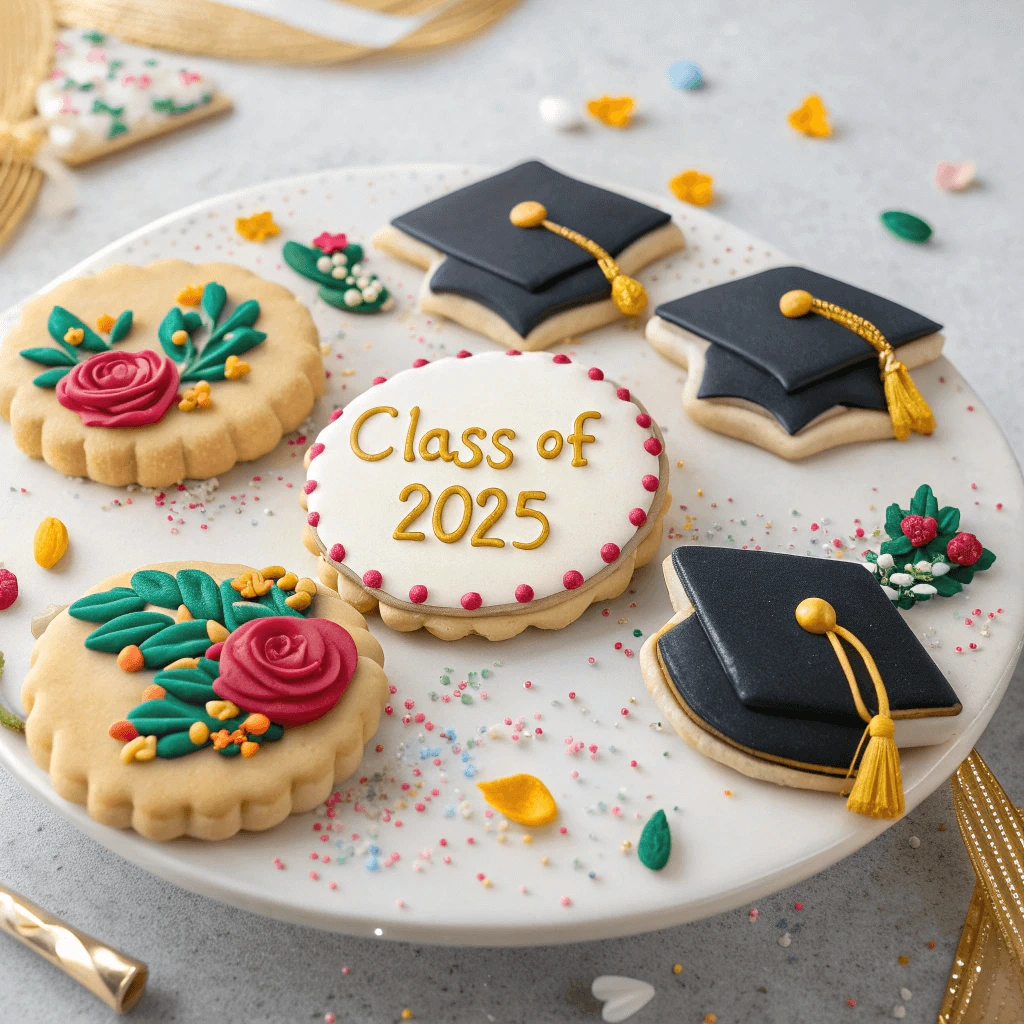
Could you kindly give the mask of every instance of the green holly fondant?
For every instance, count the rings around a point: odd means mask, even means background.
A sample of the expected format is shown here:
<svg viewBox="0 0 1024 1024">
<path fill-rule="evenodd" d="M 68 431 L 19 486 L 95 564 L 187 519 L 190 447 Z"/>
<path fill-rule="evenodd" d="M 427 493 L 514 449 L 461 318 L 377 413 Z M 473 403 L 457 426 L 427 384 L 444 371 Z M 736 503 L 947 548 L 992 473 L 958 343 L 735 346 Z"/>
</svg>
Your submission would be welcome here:
<svg viewBox="0 0 1024 1024">
<path fill-rule="evenodd" d="M 319 248 L 305 246 L 293 241 L 287 241 L 281 252 L 285 261 L 294 271 L 319 284 L 318 295 L 329 304 L 353 313 L 376 313 L 387 307 L 391 300 L 390 293 L 376 275 L 368 272 L 359 265 L 364 256 L 363 248 L 355 243 L 350 243 L 329 255 Z M 360 279 L 365 279 L 365 284 L 359 285 Z"/>
<path fill-rule="evenodd" d="M 643 865 L 653 871 L 658 871 L 665 867 L 669 859 L 671 851 L 671 833 L 664 810 L 658 810 L 652 815 L 643 828 L 637 848 L 638 857 Z"/>
<path fill-rule="evenodd" d="M 79 599 L 67 609 L 72 617 L 98 624 L 85 640 L 87 649 L 116 655 L 131 644 L 140 647 L 145 668 L 158 670 L 153 681 L 164 690 L 163 696 L 142 702 L 129 712 L 126 720 L 141 735 L 157 737 L 156 754 L 162 758 L 175 758 L 213 745 L 221 756 L 232 757 L 241 753 L 241 744 L 229 738 L 233 735 L 258 744 L 280 740 L 284 727 L 272 722 L 263 734 L 238 732 L 250 713 L 241 707 L 237 716 L 222 720 L 207 713 L 206 704 L 219 699 L 212 685 L 220 670 L 219 662 L 204 656 L 212 645 L 208 631 L 211 620 L 232 630 L 256 616 L 285 614 L 304 618 L 307 613 L 290 608 L 285 602 L 287 595 L 274 584 L 266 595 L 247 600 L 226 580 L 219 584 L 206 572 L 196 569 L 183 569 L 174 574 L 152 568 L 133 573 L 129 587 L 117 587 Z M 180 622 L 147 606 L 177 610 L 183 603 L 193 618 Z M 202 743 L 194 743 L 189 731 L 195 723 L 202 723 L 210 733 Z M 196 665 L 167 668 L 181 659 L 196 659 Z M 213 300 L 207 312 L 215 321 L 220 311 L 208 312 L 218 304 Z"/>
<path fill-rule="evenodd" d="M 885 530 L 889 539 L 883 542 L 879 552 L 865 552 L 866 566 L 875 574 L 886 593 L 899 608 L 907 609 L 934 596 L 953 597 L 974 579 L 975 573 L 989 569 L 997 557 L 981 545 L 973 535 L 960 530 L 960 510 L 952 506 L 940 507 L 930 486 L 922 485 L 916 490 L 908 510 L 893 502 L 886 510 Z"/>
<path fill-rule="evenodd" d="M 183 311 L 177 305 L 170 309 L 157 328 L 157 336 L 164 353 L 179 366 L 179 380 L 185 382 L 226 380 L 226 362 L 229 356 L 239 356 L 263 342 L 267 334 L 253 328 L 261 313 L 259 302 L 251 299 L 240 303 L 221 324 L 220 320 L 227 301 L 227 292 L 218 282 L 210 282 L 203 288 L 202 312 Z M 54 388 L 60 379 L 91 354 L 108 351 L 130 334 L 133 324 L 132 310 L 126 310 L 116 319 L 109 332 L 109 343 L 74 314 L 60 306 L 54 306 L 48 319 L 48 332 L 58 347 L 35 347 L 21 350 L 20 355 L 49 369 L 34 378 L 33 384 L 42 388 Z M 82 331 L 82 341 L 76 345 L 65 340 L 69 330 Z M 208 329 L 209 334 L 203 345 L 197 345 L 195 336 L 202 327 Z M 188 337 L 178 345 L 173 338 L 181 339 L 180 331 Z"/>
<path fill-rule="evenodd" d="M 210 102 L 209 94 L 204 94 L 200 101 L 184 104 L 178 104 L 170 97 L 154 98 L 151 102 L 151 106 L 154 111 L 158 113 L 163 113 L 172 116 L 190 112 L 198 107 Z"/>
</svg>

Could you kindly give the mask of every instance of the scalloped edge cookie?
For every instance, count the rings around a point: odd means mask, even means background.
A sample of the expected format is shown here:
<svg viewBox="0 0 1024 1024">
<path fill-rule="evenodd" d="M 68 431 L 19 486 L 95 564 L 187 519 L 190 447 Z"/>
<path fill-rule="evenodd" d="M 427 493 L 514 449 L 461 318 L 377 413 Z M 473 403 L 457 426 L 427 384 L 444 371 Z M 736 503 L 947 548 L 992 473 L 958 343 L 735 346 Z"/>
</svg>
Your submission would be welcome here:
<svg viewBox="0 0 1024 1024">
<path fill-rule="evenodd" d="M 184 835 L 206 840 L 226 839 L 241 830 L 258 831 L 273 827 L 292 814 L 310 811 L 325 801 L 336 784 L 355 772 L 390 695 L 382 650 L 356 609 L 334 592 L 318 586 L 313 608 L 317 617 L 333 620 L 350 632 L 358 652 L 357 668 L 340 700 L 326 715 L 310 723 L 286 729 L 283 740 L 263 746 L 256 758 L 225 758 L 205 749 L 183 758 L 121 763 L 121 745 L 108 735 L 108 724 L 125 718 L 152 679 L 152 672 L 129 674 L 118 668 L 115 656 L 85 648 L 84 641 L 96 624 L 72 618 L 65 608 L 50 621 L 34 646 L 21 697 L 27 713 L 26 738 L 34 762 L 49 773 L 54 789 L 62 798 L 85 805 L 93 820 L 116 828 L 130 828 L 153 840 L 170 840 Z M 219 581 L 239 576 L 249 566 L 183 561 L 141 567 L 174 573 L 181 569 L 201 569 Z M 100 582 L 87 593 L 128 585 L 133 573 L 123 571 Z"/>
<path fill-rule="evenodd" d="M 326 388 L 317 328 L 308 310 L 286 287 L 265 280 L 245 268 L 229 263 L 196 264 L 168 259 L 143 266 L 115 264 L 94 275 L 68 280 L 24 303 L 19 320 L 0 344 L 0 415 L 11 422 L 15 443 L 25 454 L 42 459 L 59 472 L 115 486 L 134 484 L 164 488 L 187 478 L 206 479 L 226 472 L 238 462 L 255 460 L 272 450 L 285 434 L 300 427 Z M 59 404 L 53 391 L 32 384 L 41 368 L 17 353 L 22 349 L 50 344 L 46 323 L 53 305 L 65 306 L 90 325 L 101 315 L 133 310 L 133 332 L 116 347 L 125 351 L 160 350 L 156 329 L 182 289 L 216 280 L 225 286 L 232 305 L 255 297 L 261 306 L 257 327 L 268 337 L 245 355 L 252 370 L 242 379 L 214 383 L 211 408 L 183 413 L 172 407 L 159 422 L 143 427 L 86 427 L 77 414 Z"/>
</svg>

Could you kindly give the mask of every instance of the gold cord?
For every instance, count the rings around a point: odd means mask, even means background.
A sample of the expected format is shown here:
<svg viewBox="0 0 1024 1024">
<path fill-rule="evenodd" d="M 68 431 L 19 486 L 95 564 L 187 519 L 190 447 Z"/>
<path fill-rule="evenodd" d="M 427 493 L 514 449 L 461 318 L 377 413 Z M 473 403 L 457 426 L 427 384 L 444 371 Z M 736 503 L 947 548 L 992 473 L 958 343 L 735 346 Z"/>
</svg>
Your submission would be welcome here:
<svg viewBox="0 0 1024 1024">
<path fill-rule="evenodd" d="M 541 227 L 575 244 L 594 257 L 607 280 L 612 284 L 612 299 L 619 311 L 626 315 L 633 316 L 640 314 L 647 305 L 647 294 L 642 284 L 622 273 L 620 267 L 611 255 L 597 243 L 574 230 L 547 219 L 547 209 L 538 202 L 527 201 L 517 204 L 510 212 L 510 220 L 515 226 L 525 228 Z"/>
<path fill-rule="evenodd" d="M 905 365 L 898 359 L 892 346 L 882 333 L 873 323 L 840 306 L 814 297 L 804 290 L 794 290 L 784 294 L 779 301 L 780 310 L 787 318 L 797 318 L 812 312 L 839 324 L 857 335 L 873 347 L 878 354 L 879 368 L 895 437 L 902 441 L 906 440 L 912 432 L 929 435 L 935 430 L 935 420 L 929 406 L 916 387 Z"/>
<path fill-rule="evenodd" d="M 895 729 L 891 714 L 887 691 L 874 659 L 863 643 L 849 630 L 837 624 L 835 609 L 826 600 L 811 597 L 800 602 L 795 613 L 798 624 L 809 633 L 828 636 L 850 689 L 858 714 L 867 725 L 850 765 L 847 777 L 853 774 L 863 747 L 863 755 L 847 804 L 848 810 L 878 818 L 894 818 L 904 814 L 905 806 L 898 749 L 894 737 Z M 840 638 L 846 641 L 860 654 L 875 689 L 878 711 L 873 716 L 868 710 L 861 696 L 856 678 Z"/>
</svg>

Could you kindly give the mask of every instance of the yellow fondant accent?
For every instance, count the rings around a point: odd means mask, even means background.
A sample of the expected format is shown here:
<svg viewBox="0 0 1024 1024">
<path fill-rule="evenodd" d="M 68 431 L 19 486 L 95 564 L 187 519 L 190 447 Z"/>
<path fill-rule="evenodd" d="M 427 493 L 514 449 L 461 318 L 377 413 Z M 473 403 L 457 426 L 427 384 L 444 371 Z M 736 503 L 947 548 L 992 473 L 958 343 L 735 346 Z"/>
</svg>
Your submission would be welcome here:
<svg viewBox="0 0 1024 1024">
<path fill-rule="evenodd" d="M 488 804 L 513 821 L 528 827 L 537 827 L 550 823 L 557 817 L 558 807 L 552 794 L 540 779 L 530 774 L 521 773 L 477 784 Z"/>
</svg>

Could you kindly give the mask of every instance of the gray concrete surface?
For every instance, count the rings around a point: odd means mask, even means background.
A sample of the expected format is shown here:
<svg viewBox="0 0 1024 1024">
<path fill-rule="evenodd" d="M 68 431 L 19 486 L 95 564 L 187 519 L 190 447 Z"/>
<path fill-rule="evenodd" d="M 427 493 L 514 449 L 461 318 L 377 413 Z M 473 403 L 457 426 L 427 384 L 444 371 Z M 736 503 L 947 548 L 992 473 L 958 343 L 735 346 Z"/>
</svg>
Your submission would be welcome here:
<svg viewBox="0 0 1024 1024">
<path fill-rule="evenodd" d="M 1019 457 L 1024 448 L 1018 396 L 1024 368 L 1019 329 L 1024 207 L 1019 56 L 1024 7 L 1006 1 L 834 3 L 530 0 L 487 35 L 445 53 L 325 70 L 210 65 L 238 102 L 234 115 L 93 166 L 80 173 L 81 209 L 64 223 L 33 219 L 0 257 L 0 308 L 8 306 L 111 239 L 199 198 L 271 178 L 340 165 L 436 160 L 505 164 L 530 153 L 602 177 L 660 192 L 671 175 L 690 165 L 714 174 L 720 214 L 819 269 L 889 293 L 955 327 L 947 349 L 1001 421 Z M 423 1022 L 528 1024 L 600 1019 L 588 985 L 597 973 L 619 973 L 650 980 L 658 992 L 636 1023 L 699 1022 L 713 1012 L 720 1024 L 820 1024 L 891 1017 L 904 1004 L 907 1022 L 933 1022 L 973 880 L 945 788 L 862 852 L 795 889 L 763 901 L 752 925 L 745 909 L 686 927 L 626 940 L 507 952 L 382 945 L 275 923 L 180 891 L 104 851 L 0 774 L 0 878 L 55 912 L 150 962 L 153 979 L 136 1021 L 317 1022 L 330 1010 L 340 1022 L 396 1022 L 406 1006 Z M 105 1008 L 30 953 L 6 940 L 0 943 L 0 1021 L 75 1024 L 108 1019 Z M 546 132 L 535 113 L 540 95 L 563 94 L 580 101 L 604 91 L 636 95 L 641 113 L 635 126 L 620 134 L 596 124 L 569 136 Z M 1024 688 L 1020 672 L 979 747 L 1007 789 L 1024 801 L 1024 768 L 1020 756 Z M 811 90 L 822 93 L 837 127 L 828 143 L 799 138 L 785 125 L 786 112 Z M 936 228 L 931 244 L 917 249 L 885 235 L 876 216 L 892 206 L 918 212 Z M 938 193 L 930 181 L 937 159 L 976 159 L 981 183 L 963 196 Z M 680 57 L 699 62 L 709 84 L 700 93 L 678 93 L 667 84 L 665 68 Z"/>
</svg>

